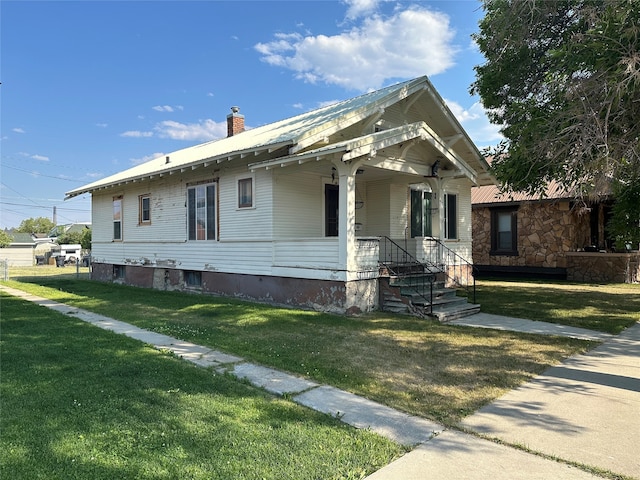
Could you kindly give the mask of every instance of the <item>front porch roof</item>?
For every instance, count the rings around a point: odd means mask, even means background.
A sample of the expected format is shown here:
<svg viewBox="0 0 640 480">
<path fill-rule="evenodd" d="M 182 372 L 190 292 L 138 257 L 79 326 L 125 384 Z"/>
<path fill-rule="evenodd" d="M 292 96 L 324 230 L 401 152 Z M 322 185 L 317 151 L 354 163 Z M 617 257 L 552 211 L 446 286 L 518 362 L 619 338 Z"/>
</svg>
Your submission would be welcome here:
<svg viewBox="0 0 640 480">
<path fill-rule="evenodd" d="M 446 140 L 441 138 L 425 122 L 421 121 L 382 131 L 300 153 L 260 162 L 251 163 L 247 166 L 252 171 L 263 168 L 268 169 L 321 160 L 340 156 L 341 161 L 346 162 L 358 159 L 366 159 L 367 165 L 379 168 L 423 176 L 431 176 L 431 165 L 439 158 L 446 159 L 455 170 L 452 176 L 465 176 L 476 185 L 493 184 L 493 180 L 483 175 L 484 171 L 478 172 L 470 166 L 450 147 Z M 425 142 L 431 147 L 433 156 L 424 162 L 411 161 L 405 158 L 405 153 L 411 148 L 415 146 L 417 142 Z M 399 147 L 399 152 L 395 153 L 389 151 L 390 147 Z"/>
</svg>

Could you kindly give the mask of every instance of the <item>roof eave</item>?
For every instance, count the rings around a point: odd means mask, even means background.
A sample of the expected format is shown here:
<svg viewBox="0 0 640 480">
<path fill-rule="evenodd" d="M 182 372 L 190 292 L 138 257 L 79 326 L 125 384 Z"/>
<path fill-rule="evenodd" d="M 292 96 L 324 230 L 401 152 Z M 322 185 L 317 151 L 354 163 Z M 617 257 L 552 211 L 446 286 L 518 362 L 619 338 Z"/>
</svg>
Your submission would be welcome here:
<svg viewBox="0 0 640 480">
<path fill-rule="evenodd" d="M 166 164 L 171 166 L 166 168 L 153 170 L 128 177 L 119 178 L 111 182 L 103 183 L 103 180 L 92 183 L 78 189 L 66 192 L 64 201 L 86 193 L 92 193 L 99 190 L 103 190 L 158 177 L 180 173 L 190 170 L 194 170 L 202 166 L 208 166 L 215 163 L 218 164 L 240 158 L 245 158 L 252 155 L 256 156 L 265 152 L 271 153 L 284 147 L 292 145 L 291 139 L 286 141 L 280 142 L 253 147 L 241 150 L 233 151 L 218 155 L 176 165 Z"/>
</svg>

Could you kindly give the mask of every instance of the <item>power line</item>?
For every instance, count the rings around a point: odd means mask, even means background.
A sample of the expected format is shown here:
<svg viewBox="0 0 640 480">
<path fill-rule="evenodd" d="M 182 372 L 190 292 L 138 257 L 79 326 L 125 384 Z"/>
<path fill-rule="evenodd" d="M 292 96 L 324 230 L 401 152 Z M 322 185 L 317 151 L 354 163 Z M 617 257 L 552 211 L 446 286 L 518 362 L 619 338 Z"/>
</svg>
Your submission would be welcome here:
<svg viewBox="0 0 640 480">
<path fill-rule="evenodd" d="M 4 205 L 19 206 L 33 208 L 40 208 L 50 210 L 53 206 L 47 206 L 35 205 L 16 203 L 0 201 L 0 204 Z M 63 210 L 68 211 L 85 212 L 90 212 L 90 209 L 76 209 L 72 208 L 60 207 L 56 206 L 57 211 Z"/>
<path fill-rule="evenodd" d="M 58 176 L 48 175 L 20 168 L 4 164 L 3 163 L 3 167 L 15 170 L 24 172 L 34 176 L 44 177 L 67 181 L 75 183 L 87 183 L 85 181 L 70 179 Z"/>
</svg>

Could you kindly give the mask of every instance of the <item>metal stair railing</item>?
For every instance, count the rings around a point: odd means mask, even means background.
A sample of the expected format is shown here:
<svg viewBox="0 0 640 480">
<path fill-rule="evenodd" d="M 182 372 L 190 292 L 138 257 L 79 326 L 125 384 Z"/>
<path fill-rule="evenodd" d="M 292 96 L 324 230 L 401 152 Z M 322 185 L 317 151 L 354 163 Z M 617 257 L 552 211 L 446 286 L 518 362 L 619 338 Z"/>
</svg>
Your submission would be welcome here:
<svg viewBox="0 0 640 480">
<path fill-rule="evenodd" d="M 470 293 L 472 294 L 472 302 L 476 304 L 475 266 L 459 254 L 442 243 L 442 241 L 436 238 L 429 238 L 429 250 L 427 254 L 430 260 L 428 264 L 438 265 L 440 269 L 444 274 L 447 279 L 457 287 L 465 290 L 468 298 Z"/>
<path fill-rule="evenodd" d="M 419 261 L 403 248 L 388 237 L 384 236 L 380 238 L 380 262 L 389 273 L 389 274 L 403 281 L 402 286 L 406 287 L 414 292 L 430 304 L 430 313 L 433 313 L 433 285 L 435 278 L 433 273 L 432 266 Z M 424 280 L 426 276 L 428 279 L 428 291 Z"/>
</svg>

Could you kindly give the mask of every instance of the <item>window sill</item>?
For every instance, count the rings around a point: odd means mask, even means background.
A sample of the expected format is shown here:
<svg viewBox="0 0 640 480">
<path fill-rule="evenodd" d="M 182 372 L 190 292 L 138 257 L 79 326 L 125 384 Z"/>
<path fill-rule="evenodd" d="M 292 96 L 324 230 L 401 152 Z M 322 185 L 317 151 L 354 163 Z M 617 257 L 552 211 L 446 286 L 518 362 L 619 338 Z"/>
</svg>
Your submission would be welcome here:
<svg viewBox="0 0 640 480">
<path fill-rule="evenodd" d="M 493 250 L 489 252 L 490 257 L 491 256 L 519 256 L 519 252 L 517 251 L 493 251 Z"/>
</svg>

